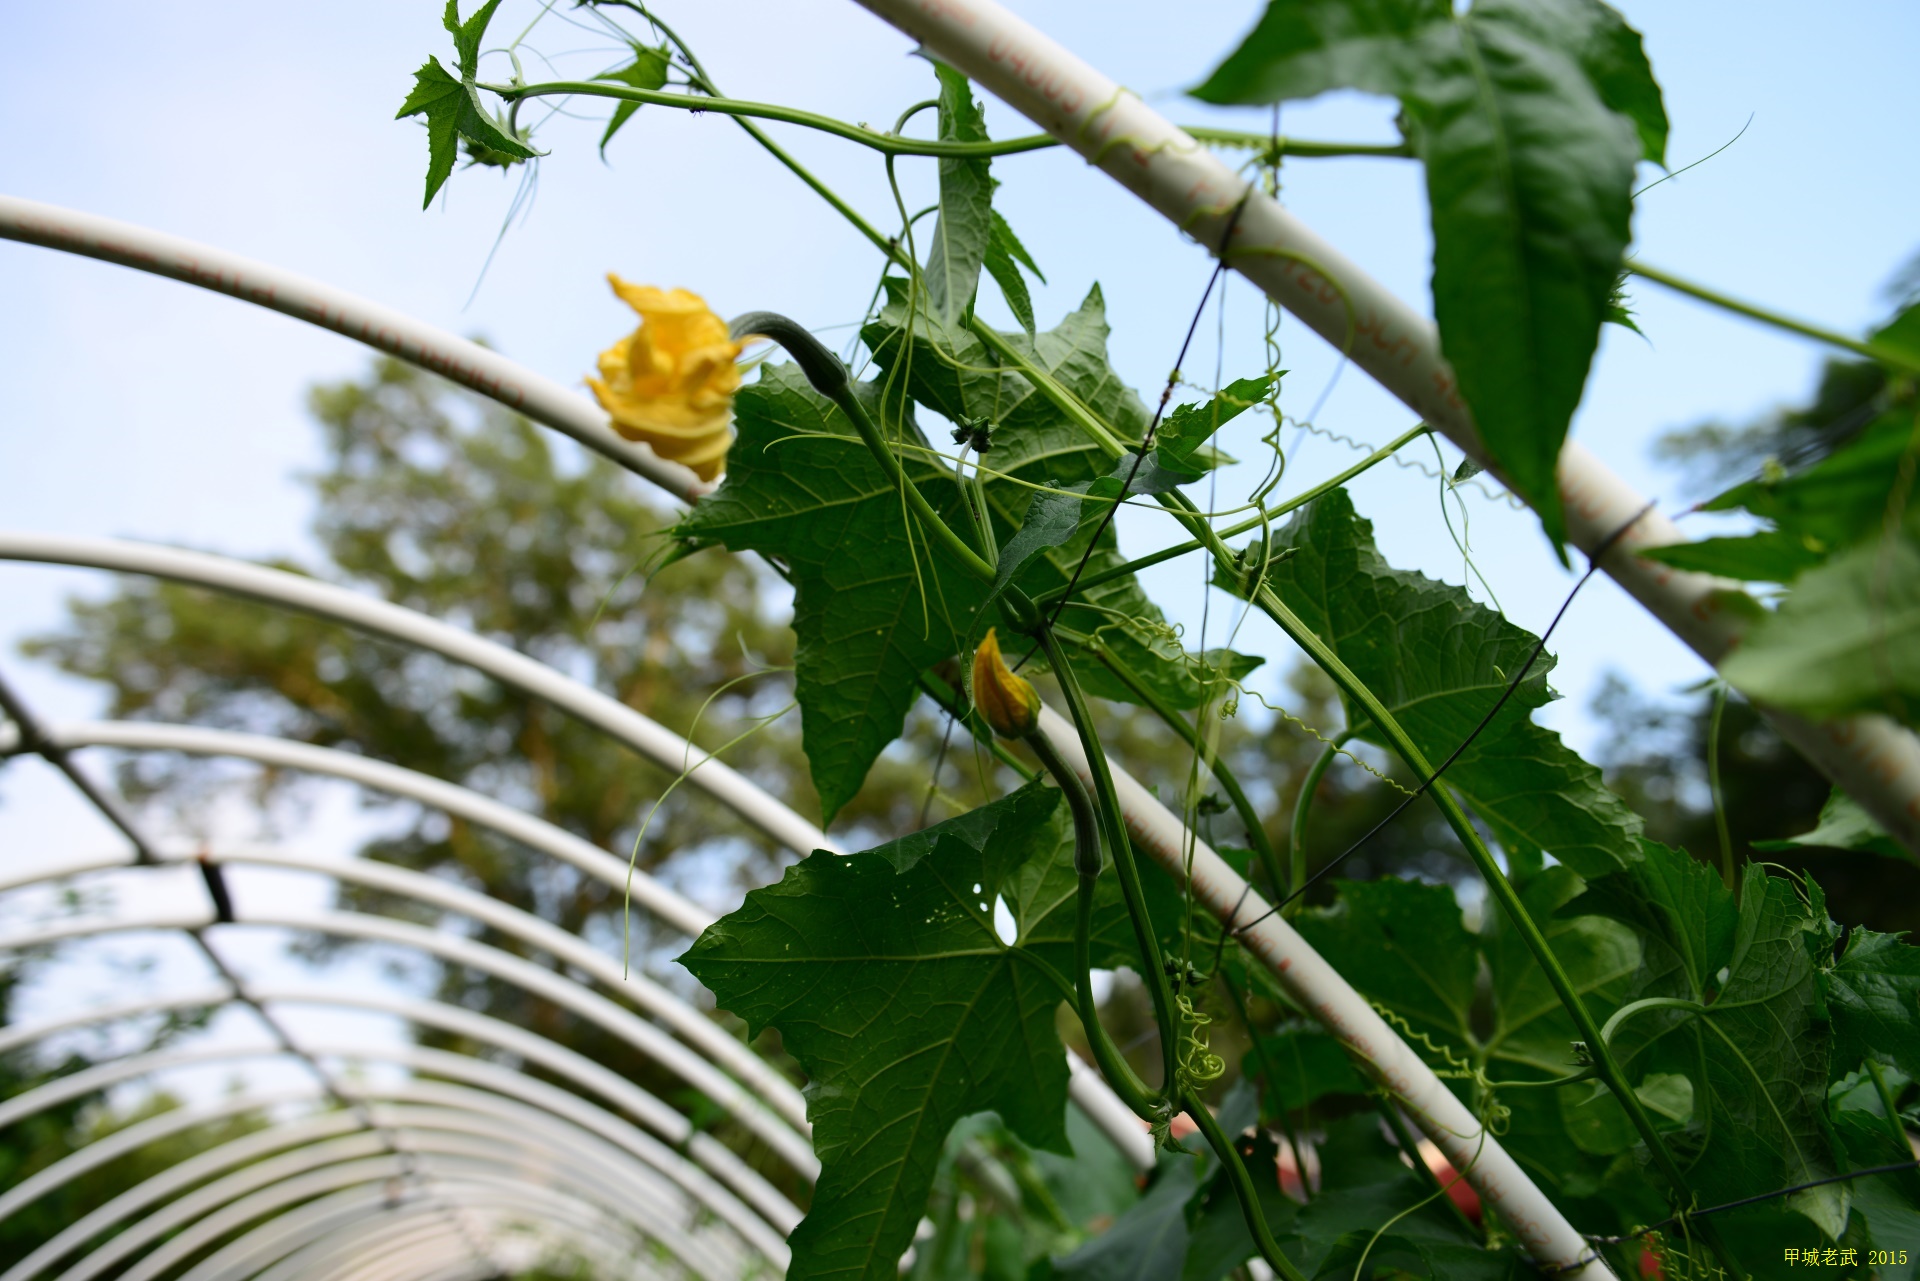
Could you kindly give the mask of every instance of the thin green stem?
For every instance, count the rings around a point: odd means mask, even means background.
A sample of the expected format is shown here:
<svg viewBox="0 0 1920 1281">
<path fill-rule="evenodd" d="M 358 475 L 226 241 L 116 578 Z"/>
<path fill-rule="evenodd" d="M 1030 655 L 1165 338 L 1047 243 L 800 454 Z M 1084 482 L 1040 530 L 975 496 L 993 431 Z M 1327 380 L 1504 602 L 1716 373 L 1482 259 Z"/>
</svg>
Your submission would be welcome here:
<svg viewBox="0 0 1920 1281">
<path fill-rule="evenodd" d="M 1865 1061 L 1865 1066 L 1881 1101 L 1890 1134 L 1901 1151 L 1912 1152 L 1912 1144 L 1899 1113 L 1896 1099 L 1880 1065 L 1873 1057 L 1869 1056 Z"/>
<path fill-rule="evenodd" d="M 1721 859 L 1723 881 L 1729 890 L 1737 893 L 1739 888 L 1721 778 L 1720 741 L 1728 687 L 1724 682 L 1716 682 L 1715 693 L 1708 731 L 1707 760 L 1711 799 Z"/>
<path fill-rule="evenodd" d="M 1261 513 L 1218 531 L 1219 538 L 1230 538 L 1262 526 L 1301 507 L 1369 470 L 1432 429 L 1422 422 L 1340 473 Z M 1075 591 L 1084 591 L 1200 549 L 1205 545 L 1199 538 L 1190 540 L 1135 559 L 1107 570 L 1083 576 Z M 1057 602 L 1064 588 L 1035 599 L 1043 609 Z"/>
<path fill-rule="evenodd" d="M 1188 1091 L 1181 1100 L 1181 1106 L 1193 1120 L 1226 1171 L 1248 1227 L 1262 1257 L 1278 1276 L 1289 1281 L 1306 1281 L 1305 1275 L 1281 1250 L 1266 1221 L 1252 1177 L 1240 1155 L 1211 1112 L 1193 1091 Z"/>
<path fill-rule="evenodd" d="M 1326 772 L 1340 752 L 1340 747 L 1353 736 L 1354 730 L 1350 728 L 1342 731 L 1327 744 L 1306 775 L 1297 796 L 1289 831 L 1289 881 L 1282 893 L 1294 894 L 1305 884 L 1307 877 L 1306 835 L 1312 801 Z M 1284 916 L 1294 915 L 1305 906 L 1304 898 L 1296 898 L 1283 909 Z"/>
<path fill-rule="evenodd" d="M 858 396 L 843 363 L 803 327 L 788 318 L 772 312 L 756 312 L 737 318 L 738 333 L 761 335 L 781 345 L 793 357 L 815 390 L 833 400 L 852 424 L 869 451 L 929 537 L 947 550 L 967 571 L 988 584 L 996 578 L 995 567 L 952 530 L 906 473 Z"/>
<path fill-rule="evenodd" d="M 1707 1014 L 1708 1007 L 1698 1002 L 1683 998 L 1655 997 L 1633 1001 L 1619 1008 L 1608 1020 L 1599 1033 L 1601 1041 L 1610 1046 L 1611 1040 L 1620 1025 L 1637 1014 L 1654 1009 L 1678 1009 L 1695 1014 Z"/>
<path fill-rule="evenodd" d="M 1473 1236 L 1481 1236 L 1481 1229 L 1475 1226 L 1450 1194 L 1447 1185 L 1442 1184 L 1438 1176 L 1427 1163 L 1419 1149 L 1418 1143 L 1410 1131 L 1404 1118 L 1390 1096 L 1380 1093 L 1376 1098 L 1379 1111 L 1394 1135 L 1398 1145 L 1415 1171 L 1433 1194 L 1446 1203 L 1460 1226 Z M 1456 1171 L 1455 1179 L 1463 1177 Z"/>
<path fill-rule="evenodd" d="M 1304 158 L 1343 158 L 1352 157 L 1405 158 L 1413 156 L 1411 148 L 1406 142 L 1378 144 L 1315 141 L 1261 133 L 1189 126 L 1182 130 L 1197 141 L 1212 146 L 1242 148 L 1258 151 L 1258 163 L 1270 164 L 1287 157 Z"/>
<path fill-rule="evenodd" d="M 1067 654 L 1051 631 L 1043 627 L 1038 634 L 1079 736 L 1093 782 L 1099 820 L 1130 917 L 1144 970 L 1141 976 L 1150 993 L 1162 1039 L 1163 1091 L 1175 1089 L 1179 1030 L 1169 978 L 1152 925 L 1131 844 L 1102 744 L 1094 730 L 1091 712 Z"/>
<path fill-rule="evenodd" d="M 1221 976 L 1222 983 L 1247 1033 L 1255 1055 L 1259 1060 L 1264 1080 L 1274 1088 L 1278 1089 L 1279 1075 L 1268 1055 L 1266 1043 L 1254 1027 L 1246 1002 L 1227 974 Z M 1275 1117 L 1293 1155 L 1295 1166 L 1304 1200 L 1311 1202 L 1313 1195 L 1307 1177 L 1303 1149 L 1291 1117 L 1285 1109 L 1276 1109 Z"/>
<path fill-rule="evenodd" d="M 1094 806 L 1081 781 L 1042 733 L 1027 740 L 1063 793 L 1069 807 L 1075 835 L 1075 863 L 1078 875 L 1075 945 L 1074 989 L 1083 1029 L 1100 1070 L 1130 1109 L 1143 1119 L 1154 1120 L 1160 1115 L 1160 1100 L 1138 1078 L 1101 1023 L 1091 981 L 1091 928 L 1095 893 L 1102 864 L 1100 823 Z"/>
<path fill-rule="evenodd" d="M 1037 771 L 1010 751 L 1002 741 L 967 707 L 963 705 L 957 692 L 944 681 L 928 673 L 922 673 L 919 682 L 923 691 L 939 706 L 963 725 L 976 740 L 987 746 L 998 761 L 1014 771 L 1027 782 L 1037 776 Z"/>
<path fill-rule="evenodd" d="M 910 138 L 812 112 L 775 104 L 639 88 L 612 81 L 589 80 L 517 85 L 482 84 L 478 87 L 509 101 L 555 96 L 586 96 L 799 125 L 856 143 L 885 155 L 948 158 L 989 158 L 1049 149 L 1064 145 L 1049 134 L 1027 135 L 1010 139 L 967 142 Z M 1278 140 L 1278 154 L 1303 158 L 1403 157 L 1411 154 L 1406 145 L 1333 142 L 1285 138 Z M 1194 127 L 1186 131 L 1198 141 L 1215 145 L 1256 147 L 1266 154 L 1275 151 L 1274 141 L 1265 135 Z"/>
<path fill-rule="evenodd" d="M 1054 629 L 1061 639 L 1090 653 L 1152 713 L 1206 758 L 1210 770 L 1244 826 L 1265 871 L 1276 888 L 1283 888 L 1277 851 L 1273 847 L 1257 810 L 1229 766 L 1215 755 L 1208 757 L 1200 731 L 1096 637 L 1082 634 L 1056 625 Z"/>
<path fill-rule="evenodd" d="M 1775 328 L 1790 332 L 1914 373 L 1920 373 L 1920 362 L 1908 355 L 1854 339 L 1825 328 L 1785 316 L 1754 304 L 1744 302 L 1640 262 L 1629 261 L 1624 268 L 1631 273 L 1720 308 Z"/>
</svg>

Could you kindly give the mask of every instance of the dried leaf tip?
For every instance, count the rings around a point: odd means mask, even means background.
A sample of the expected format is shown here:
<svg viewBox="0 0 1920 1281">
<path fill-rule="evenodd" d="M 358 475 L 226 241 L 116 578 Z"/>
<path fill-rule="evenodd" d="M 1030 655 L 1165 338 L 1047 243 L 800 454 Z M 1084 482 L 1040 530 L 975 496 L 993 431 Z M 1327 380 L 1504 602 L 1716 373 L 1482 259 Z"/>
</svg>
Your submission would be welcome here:
<svg viewBox="0 0 1920 1281">
<path fill-rule="evenodd" d="M 975 652 L 973 663 L 973 695 L 976 708 L 995 732 L 1007 738 L 1023 738 L 1033 734 L 1039 725 L 1040 697 L 1032 684 L 1012 671 L 1004 661 L 994 628 L 990 628 Z"/>
</svg>

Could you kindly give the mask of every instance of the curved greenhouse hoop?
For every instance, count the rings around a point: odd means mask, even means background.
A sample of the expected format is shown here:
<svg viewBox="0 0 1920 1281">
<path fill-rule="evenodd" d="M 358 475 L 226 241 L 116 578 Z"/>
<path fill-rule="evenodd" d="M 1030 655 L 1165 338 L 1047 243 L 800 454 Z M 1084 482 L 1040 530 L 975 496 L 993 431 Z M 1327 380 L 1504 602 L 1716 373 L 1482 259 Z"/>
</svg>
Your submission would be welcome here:
<svg viewBox="0 0 1920 1281">
<path fill-rule="evenodd" d="M 460 914 L 527 943 L 584 972 L 657 1019 L 713 1062 L 751 1086 L 765 1103 L 803 1136 L 810 1133 L 803 1095 L 748 1047 L 682 999 L 638 971 L 628 972 L 610 958 L 570 934 L 521 909 L 439 878 L 373 860 L 328 858 L 288 850 L 248 849 L 180 853 L 161 864 L 178 866 L 203 861 L 224 865 L 240 864 L 312 872 Z M 137 866 L 119 854 L 0 879 L 0 892 L 96 872 L 128 870 Z M 10 1047 L 17 1030 L 0 1029 L 0 1053 Z M 60 726 L 54 732 L 73 745 L 85 735 L 66 736 Z M 345 753 L 329 753 L 348 761 L 357 759 Z"/>
<path fill-rule="evenodd" d="M 524 992 L 553 1002 L 577 1017 L 589 1021 L 712 1100 L 809 1182 L 818 1178 L 819 1165 L 807 1140 L 711 1063 L 615 1003 L 560 975 L 478 941 L 376 916 L 345 912 L 236 913 L 230 924 L 239 927 L 285 928 L 404 947 L 487 973 Z M 210 917 L 184 920 L 176 914 L 127 912 L 106 922 L 80 917 L 21 936 L 0 936 L 0 951 L 114 932 L 227 925 Z"/>
<path fill-rule="evenodd" d="M 800 1211 L 725 1145 L 692 1127 L 685 1117 L 630 1081 L 556 1042 L 482 1014 L 435 1001 L 321 987 L 254 985 L 249 993 L 256 1001 L 372 1010 L 499 1047 L 595 1093 L 659 1138 L 652 1142 L 684 1152 L 703 1176 L 718 1182 L 783 1234 L 799 1222 Z M 194 1047 L 105 1062 L 39 1085 L 0 1103 L 0 1128 L 62 1103 L 153 1072 L 199 1063 L 281 1055 L 282 1049 L 235 1050 L 216 1047 Z M 722 1203 L 714 1203 L 715 1213 L 731 1222 L 739 1218 Z M 163 999 L 156 999 L 153 1009 L 169 1008 Z M 381 1051 L 381 1058 L 394 1058 L 396 1051 Z M 91 932 L 109 932 L 110 924 Z"/>
</svg>

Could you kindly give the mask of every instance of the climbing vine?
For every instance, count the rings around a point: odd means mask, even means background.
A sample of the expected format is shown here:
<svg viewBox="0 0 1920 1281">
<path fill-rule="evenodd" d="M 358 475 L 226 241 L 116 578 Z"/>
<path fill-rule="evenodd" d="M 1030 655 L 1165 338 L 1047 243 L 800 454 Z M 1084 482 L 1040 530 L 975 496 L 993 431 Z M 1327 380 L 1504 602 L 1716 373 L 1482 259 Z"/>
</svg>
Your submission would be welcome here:
<svg viewBox="0 0 1920 1281">
<path fill-rule="evenodd" d="M 542 160 L 528 104 L 553 99 L 605 110 L 604 154 L 641 109 L 722 113 L 835 210 L 875 249 L 874 300 L 846 360 L 789 317 L 756 311 L 725 325 L 693 293 L 614 283 L 643 322 L 602 360 L 593 388 L 619 431 L 716 484 L 679 520 L 665 554 L 756 553 L 793 586 L 796 696 L 813 785 L 831 822 L 923 697 L 942 707 L 979 757 L 1025 779 L 988 804 L 861 854 L 812 853 L 703 934 L 682 962 L 753 1035 L 772 1027 L 807 1076 L 820 1179 L 793 1244 L 793 1277 L 1004 1275 L 1223 1277 L 1257 1256 L 1279 1277 L 1502 1277 L 1602 1263 L 1620 1276 L 1765 1276 L 1809 1252 L 1848 1275 L 1906 1277 L 1920 1264 L 1920 1187 L 1905 1129 L 1920 1062 L 1920 950 L 1829 918 L 1817 880 L 1726 857 L 1718 871 L 1650 840 L 1598 772 L 1531 716 L 1551 695 L 1549 645 L 1461 588 L 1389 566 L 1346 485 L 1430 435 L 1420 423 L 1323 484 L 1290 488 L 1274 311 L 1265 368 L 1198 385 L 1181 346 L 1151 408 L 1111 367 L 1101 290 L 1043 330 L 1028 283 L 1045 276 L 995 202 L 997 159 L 1056 145 L 1049 135 L 993 140 L 967 77 L 933 60 L 928 93 L 885 131 L 725 94 L 663 15 L 639 0 L 580 5 L 627 53 L 585 79 L 529 80 L 519 37 L 488 46 L 494 0 L 463 18 L 449 0 L 452 65 L 429 59 L 400 111 L 426 123 L 430 204 L 459 162 L 510 168 Z M 1404 141 L 1364 147 L 1195 128 L 1192 139 L 1244 159 L 1249 195 L 1228 211 L 1185 341 L 1228 266 L 1242 207 L 1291 159 L 1363 154 L 1422 164 L 1431 204 L 1439 338 L 1487 454 L 1443 481 L 1443 496 L 1496 479 L 1534 509 L 1556 550 L 1568 540 L 1555 468 L 1604 323 L 1633 324 L 1621 292 L 1628 273 L 1737 305 L 1627 259 L 1636 166 L 1664 164 L 1668 120 L 1641 37 L 1600 0 L 1277 1 L 1194 92 L 1209 103 L 1261 105 L 1346 87 L 1397 99 Z M 1751 513 L 1758 532 L 1651 551 L 1665 565 L 1779 588 L 1772 607 L 1729 593 L 1753 627 L 1721 673 L 1735 691 L 1797 716 L 1885 715 L 1911 727 L 1920 686 L 1920 544 L 1911 502 L 1919 437 L 1920 310 L 1858 341 L 1742 308 L 1848 349 L 1877 371 L 1870 414 L 1801 468 L 1770 467 L 1707 505 Z M 1326 746 L 1300 794 L 1284 858 L 1216 744 L 1266 654 L 1191 649 L 1140 585 L 1139 570 L 1184 556 L 1224 595 L 1270 620 L 1335 687 L 1344 724 L 1302 726 Z M 1338 880 L 1326 906 L 1302 897 L 1374 833 L 1306 873 L 1314 795 L 1336 758 L 1361 762 L 1447 826 L 1486 887 L 1485 920 L 1469 930 L 1451 889 L 1399 879 Z M 1222 851 L 1249 885 L 1225 913 L 1199 901 L 1197 839 L 1169 859 L 1143 848 L 1100 704 L 1126 703 L 1163 722 L 1192 755 L 1179 813 L 1190 831 L 1231 814 L 1248 848 Z M 1444 1164 L 1415 1131 L 1428 1123 L 1349 1026 L 1309 1003 L 1250 945 L 1251 931 L 1278 915 L 1461 1100 L 1478 1127 Z M 1142 1195 L 1125 1186 L 1103 1233 L 1063 1210 L 1061 1182 L 1098 1183 L 1099 1142 L 1069 1112 L 1063 1008 L 1092 1061 L 1163 1153 Z M 896 197 L 888 214 L 860 213 L 772 140 L 759 121 L 811 128 L 873 152 Z M 1495 1142 L 1589 1242 L 1585 1257 L 1552 1265 L 1494 1197 L 1465 1195 Z M 1123 969 L 1144 985 L 1159 1062 L 1142 1074 L 1104 1024 L 1096 976 Z M 1005 1165 L 1028 1236 L 1011 1240 L 951 1195 L 961 1158 Z M 1219 494 L 1219 429 L 1246 414 L 1271 420 L 1259 480 L 1234 502 Z M 1185 540 L 1130 561 L 1113 532 L 1123 504 L 1171 520 Z M 1837 791 L 1821 826 L 1829 844 L 1893 846 L 1857 803 Z M 938 202 L 910 213 L 898 166 L 938 166 Z M 1224 1028 L 1250 1044 L 1238 1083 L 1222 1095 Z M 990 286 L 1018 323 L 998 330 L 974 306 Z M 1588 575 L 1640 516 L 1590 549 Z"/>
</svg>

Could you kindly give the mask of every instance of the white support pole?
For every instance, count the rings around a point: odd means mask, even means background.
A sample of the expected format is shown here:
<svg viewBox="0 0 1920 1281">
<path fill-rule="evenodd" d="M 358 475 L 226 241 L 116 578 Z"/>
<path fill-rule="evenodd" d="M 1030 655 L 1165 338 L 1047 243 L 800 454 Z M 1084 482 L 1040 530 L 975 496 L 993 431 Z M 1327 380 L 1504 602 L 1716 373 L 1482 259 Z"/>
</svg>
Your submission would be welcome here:
<svg viewBox="0 0 1920 1281">
<path fill-rule="evenodd" d="M 440 654 L 579 718 L 672 774 L 687 770 L 688 781 L 779 844 L 803 856 L 816 849 L 841 850 L 822 831 L 727 765 L 628 706 L 511 649 L 412 610 L 313 579 L 228 558 L 128 541 L 10 532 L 0 534 L 0 559 L 69 565 L 156 576 L 297 610 Z"/>
<path fill-rule="evenodd" d="M 566 1047 L 492 1017 L 439 1002 L 316 985 L 254 986 L 249 991 L 256 1000 L 372 1010 L 494 1045 L 565 1078 L 611 1103 L 617 1110 L 692 1159 L 697 1166 L 723 1184 L 783 1235 L 800 1221 L 800 1210 L 721 1142 L 693 1128 L 686 1118 L 635 1084 Z M 102 1063 L 44 1083 L 0 1103 L 0 1128 L 69 1100 L 79 1098 L 147 1073 L 203 1062 L 283 1054 L 281 1049 L 234 1050 L 217 1047 L 194 1047 Z M 90 931 L 83 928 L 38 931 L 36 937 L 81 937 Z M 715 1212 L 735 1222 L 721 1207 Z"/>
<path fill-rule="evenodd" d="M 858 0 L 861 4 L 1022 113 L 1207 247 L 1217 247 L 1232 221 L 1227 263 L 1328 341 L 1474 459 L 1488 461 L 1430 322 L 1375 281 L 1341 252 L 1140 99 L 993 0 Z M 1855 799 L 1911 852 L 1920 857 L 1920 739 L 1882 715 L 1861 715 L 1818 724 L 1768 711 L 1782 735 Z M 1605 571 L 1711 665 L 1720 663 L 1748 627 L 1744 612 L 1729 606 L 1728 594 L 1743 592 L 1738 582 L 1673 569 L 1639 557 L 1645 549 L 1689 541 L 1664 514 L 1642 515 L 1601 562 Z M 1585 551 L 1595 549 L 1647 506 L 1642 496 L 1582 445 L 1568 442 L 1559 460 L 1559 484 L 1573 543 Z"/>
<path fill-rule="evenodd" d="M 639 869 L 550 822 L 462 786 L 355 753 L 290 741 L 277 737 L 154 722 L 99 722 L 45 725 L 42 732 L 57 745 L 74 749 L 92 746 L 135 751 L 166 751 L 243 759 L 276 768 L 337 778 L 441 811 L 560 860 L 610 888 L 631 893 L 633 903 L 663 923 L 692 939 L 712 923 L 713 914 Z M 0 753 L 16 749 L 18 740 L 11 726 L 0 726 Z M 0 873 L 0 891 L 13 883 Z"/>
<path fill-rule="evenodd" d="M 374 302 L 292 272 L 209 246 L 132 224 L 17 197 L 0 195 L 0 237 L 92 257 L 209 289 L 327 328 L 452 380 L 564 434 L 687 502 L 711 488 L 686 467 L 658 457 L 646 444 L 624 440 L 609 426 L 609 416 L 590 399 L 483 347 Z"/>
<path fill-rule="evenodd" d="M 385 918 L 347 912 L 261 912 L 238 912 L 232 924 L 308 931 L 415 949 L 489 974 L 523 991 L 552 1002 L 599 1027 L 711 1099 L 805 1179 L 817 1180 L 819 1165 L 806 1139 L 768 1110 L 764 1104 L 700 1056 L 626 1010 L 554 972 L 477 941 Z M 211 916 L 183 916 L 171 908 L 148 914 L 129 908 L 108 918 L 81 916 L 19 935 L 0 936 L 0 952 L 117 932 L 214 927 Z M 49 1035 L 34 1027 L 12 1030 L 11 1037 Z M 54 1023 L 65 1023 L 76 1017 L 71 1013 L 55 1016 Z"/>
<path fill-rule="evenodd" d="M 1184 878 L 1190 860 L 1193 896 L 1229 926 L 1259 921 L 1240 935 L 1241 942 L 1272 971 L 1281 985 L 1363 1063 L 1488 1203 L 1494 1206 L 1535 1258 L 1565 1271 L 1560 1275 L 1587 1281 L 1611 1277 L 1612 1272 L 1508 1152 L 1375 1010 L 1198 836 L 1193 834 L 1138 781 L 1109 763 L 1119 802 L 1134 841 L 1172 874 Z M 1091 789 L 1094 780 L 1074 726 L 1050 708 L 1042 708 L 1040 732 Z"/>
</svg>

